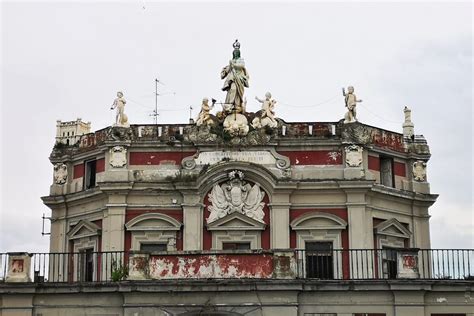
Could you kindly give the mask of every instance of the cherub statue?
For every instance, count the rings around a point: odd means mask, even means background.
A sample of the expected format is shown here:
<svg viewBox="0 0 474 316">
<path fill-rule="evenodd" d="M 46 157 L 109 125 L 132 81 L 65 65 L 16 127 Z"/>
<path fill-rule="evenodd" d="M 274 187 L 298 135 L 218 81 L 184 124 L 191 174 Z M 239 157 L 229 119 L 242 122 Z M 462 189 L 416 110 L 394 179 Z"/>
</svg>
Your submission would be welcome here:
<svg viewBox="0 0 474 316">
<path fill-rule="evenodd" d="M 347 94 L 344 89 L 345 88 L 342 89 L 343 95 L 345 98 L 345 106 L 347 107 L 348 111 L 345 115 L 344 119 L 344 123 L 352 123 L 357 121 L 356 114 L 356 103 L 358 102 L 362 102 L 362 100 L 358 100 L 355 95 L 354 92 L 354 87 L 352 86 L 347 87 L 348 91 Z"/>
<path fill-rule="evenodd" d="M 270 92 L 265 93 L 265 99 L 261 99 L 256 96 L 255 98 L 258 102 L 262 103 L 262 108 L 260 112 L 260 117 L 256 117 L 252 122 L 252 126 L 255 128 L 259 128 L 267 126 L 273 128 L 277 127 L 278 123 L 275 117 L 274 108 L 277 100 L 272 99 L 272 96 Z"/>
<path fill-rule="evenodd" d="M 126 114 L 124 113 L 124 109 L 126 102 L 126 101 L 123 97 L 123 93 L 119 91 L 118 93 L 117 91 L 117 97 L 114 101 L 111 107 L 111 110 L 116 109 L 116 126 L 128 127 L 129 126 L 128 122 L 128 118 Z"/>
<path fill-rule="evenodd" d="M 206 96 L 202 101 L 201 110 L 196 121 L 196 125 L 198 126 L 205 125 L 212 125 L 213 121 L 210 114 L 210 110 L 212 110 L 214 106 L 214 103 L 211 105 L 208 104 L 209 100 Z"/>
</svg>

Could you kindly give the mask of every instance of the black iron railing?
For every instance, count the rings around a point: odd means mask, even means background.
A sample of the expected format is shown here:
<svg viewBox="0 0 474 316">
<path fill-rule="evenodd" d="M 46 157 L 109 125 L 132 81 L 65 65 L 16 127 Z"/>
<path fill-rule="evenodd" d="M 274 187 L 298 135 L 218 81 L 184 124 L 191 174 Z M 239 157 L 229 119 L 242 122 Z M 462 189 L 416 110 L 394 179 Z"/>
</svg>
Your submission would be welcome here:
<svg viewBox="0 0 474 316">
<path fill-rule="evenodd" d="M 234 256 L 233 260 L 251 260 L 260 256 L 266 256 L 268 265 L 276 265 L 276 258 L 286 257 L 285 266 L 289 267 L 282 277 L 327 280 L 368 280 L 412 278 L 416 279 L 455 280 L 474 280 L 474 249 L 346 249 L 342 250 L 334 249 L 313 251 L 296 249 L 290 250 L 270 250 L 265 252 L 248 250 L 234 252 L 245 256 Z M 129 275 L 130 269 L 137 269 L 129 264 L 131 258 L 144 252 L 103 252 L 83 251 L 74 253 L 35 253 L 26 255 L 31 259 L 29 264 L 18 262 L 18 253 L 0 253 L 0 282 L 9 282 L 12 276 L 27 276 L 24 282 L 108 282 L 124 280 L 133 276 Z M 170 273 L 178 273 L 172 278 L 189 277 L 200 277 L 195 274 L 191 276 L 184 271 L 183 258 L 205 262 L 204 256 L 226 256 L 233 251 L 195 253 L 197 252 L 147 253 L 143 269 L 143 279 L 165 279 L 170 277 Z M 150 275 L 149 271 L 155 269 L 163 257 L 169 258 L 169 272 L 166 276 Z M 261 278 L 281 278 L 281 269 L 279 273 L 273 272 L 259 277 Z M 221 279 L 222 273 L 214 277 Z M 200 267 L 193 266 L 194 271 Z M 265 270 L 273 270 L 272 266 Z M 274 259 L 268 259 L 272 254 Z M 225 277 L 231 278 L 234 276 L 230 275 Z M 181 258 L 173 261 L 177 257 Z"/>
</svg>

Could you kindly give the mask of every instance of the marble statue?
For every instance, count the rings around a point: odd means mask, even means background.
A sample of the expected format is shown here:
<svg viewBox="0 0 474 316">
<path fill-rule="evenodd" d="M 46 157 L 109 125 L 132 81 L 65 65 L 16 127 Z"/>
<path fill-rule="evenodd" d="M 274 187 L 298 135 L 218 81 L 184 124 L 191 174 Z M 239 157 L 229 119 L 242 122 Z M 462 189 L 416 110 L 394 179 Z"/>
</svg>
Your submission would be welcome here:
<svg viewBox="0 0 474 316">
<path fill-rule="evenodd" d="M 356 114 L 356 103 L 361 102 L 362 102 L 362 100 L 358 100 L 355 95 L 354 92 L 354 87 L 350 86 L 346 89 L 348 90 L 347 94 L 344 89 L 345 88 L 342 89 L 343 93 L 343 95 L 345 98 L 345 106 L 347 107 L 348 111 L 345 115 L 344 119 L 344 123 L 352 123 L 357 121 Z"/>
<path fill-rule="evenodd" d="M 263 201 L 265 194 L 260 188 L 259 184 L 251 185 L 243 180 L 244 176 L 243 172 L 235 170 L 228 173 L 229 181 L 221 185 L 216 184 L 208 196 L 211 204 L 208 207 L 210 214 L 207 219 L 207 223 L 211 223 L 232 213 L 238 212 L 260 222 L 264 222 L 263 218 L 264 216 L 263 208 L 265 204 Z"/>
<path fill-rule="evenodd" d="M 244 89 L 249 87 L 249 76 L 245 67 L 245 62 L 240 56 L 240 44 L 237 39 L 233 45 L 234 49 L 233 54 L 233 58 L 229 61 L 229 65 L 224 67 L 221 72 L 221 79 L 225 79 L 224 85 L 222 90 L 227 92 L 225 103 L 224 109 L 229 113 L 233 112 L 240 113 L 244 113 L 243 105 L 244 101 Z"/>
<path fill-rule="evenodd" d="M 201 108 L 201 110 L 196 121 L 196 125 L 198 126 L 207 125 L 212 125 L 213 121 L 210 115 L 210 110 L 212 110 L 214 106 L 214 104 L 210 105 L 207 103 L 209 103 L 209 99 L 207 98 L 203 98 Z"/>
<path fill-rule="evenodd" d="M 111 110 L 116 109 L 116 121 L 115 126 L 125 127 L 129 127 L 128 118 L 126 114 L 124 113 L 124 109 L 126 102 L 126 101 L 123 96 L 123 93 L 119 91 L 118 93 L 117 91 L 117 97 L 114 101 L 111 107 Z"/>
<path fill-rule="evenodd" d="M 256 95 L 255 99 L 262 104 L 262 108 L 260 112 L 260 117 L 256 116 L 252 122 L 252 126 L 255 128 L 260 128 L 268 126 L 271 128 L 276 128 L 278 124 L 277 119 L 276 121 L 275 115 L 274 108 L 276 104 L 276 100 L 272 99 L 272 96 L 270 92 L 265 93 L 265 99 L 259 99 Z"/>
</svg>

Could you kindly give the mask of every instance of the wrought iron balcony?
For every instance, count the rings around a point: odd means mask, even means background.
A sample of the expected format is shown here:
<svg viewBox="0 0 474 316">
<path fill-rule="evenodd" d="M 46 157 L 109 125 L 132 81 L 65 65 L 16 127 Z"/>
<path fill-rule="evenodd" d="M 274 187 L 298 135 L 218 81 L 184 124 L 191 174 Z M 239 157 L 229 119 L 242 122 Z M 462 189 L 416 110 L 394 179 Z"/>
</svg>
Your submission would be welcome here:
<svg viewBox="0 0 474 316">
<path fill-rule="evenodd" d="M 365 249 L 321 250 L 313 251 L 296 249 L 274 250 L 191 251 L 159 252 L 99 252 L 87 251 L 72 253 L 0 253 L 0 282 L 63 282 L 67 283 L 84 282 L 114 282 L 128 280 L 142 280 L 155 281 L 173 279 L 306 279 L 331 280 L 378 280 L 401 279 L 450 280 L 474 280 L 474 249 Z"/>
</svg>

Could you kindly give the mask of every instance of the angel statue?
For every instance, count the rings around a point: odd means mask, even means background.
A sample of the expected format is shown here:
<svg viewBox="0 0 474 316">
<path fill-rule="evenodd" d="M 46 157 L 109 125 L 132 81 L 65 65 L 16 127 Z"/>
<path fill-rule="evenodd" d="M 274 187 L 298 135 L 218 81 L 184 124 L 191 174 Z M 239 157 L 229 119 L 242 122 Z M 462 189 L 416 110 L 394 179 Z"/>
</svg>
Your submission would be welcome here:
<svg viewBox="0 0 474 316">
<path fill-rule="evenodd" d="M 244 181 L 243 180 L 244 174 L 240 171 L 231 171 L 229 175 L 230 180 L 222 185 L 216 184 L 209 195 L 209 200 L 211 204 L 208 207 L 210 214 L 207 219 L 207 223 L 211 223 L 217 220 L 235 212 L 238 212 L 258 221 L 263 222 L 264 213 L 263 208 L 265 204 L 263 201 L 265 194 L 260 188 L 259 183 L 252 186 Z"/>
<path fill-rule="evenodd" d="M 227 91 L 226 99 L 225 100 L 225 104 L 230 105 L 229 107 L 232 112 L 233 109 L 237 113 L 243 113 L 246 111 L 242 108 L 244 97 L 244 88 L 249 86 L 249 76 L 245 67 L 245 62 L 240 56 L 240 44 L 237 39 L 233 45 L 234 49 L 233 54 L 233 58 L 229 61 L 229 65 L 224 67 L 221 72 L 221 79 L 225 79 L 224 85 L 222 89 L 223 91 Z"/>
</svg>

